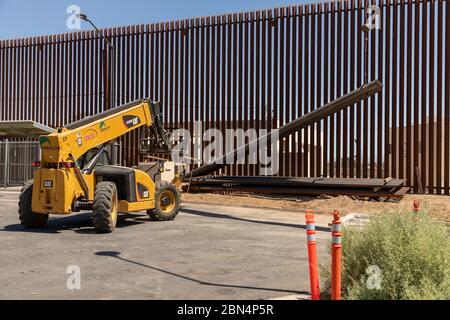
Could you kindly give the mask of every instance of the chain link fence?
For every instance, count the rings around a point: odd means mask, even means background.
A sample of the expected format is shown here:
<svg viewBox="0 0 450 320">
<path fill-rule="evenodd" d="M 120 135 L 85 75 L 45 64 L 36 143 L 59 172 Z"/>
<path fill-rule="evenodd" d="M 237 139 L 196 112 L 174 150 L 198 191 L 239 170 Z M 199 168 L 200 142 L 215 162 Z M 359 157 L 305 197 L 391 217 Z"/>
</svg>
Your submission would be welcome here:
<svg viewBox="0 0 450 320">
<path fill-rule="evenodd" d="M 26 141 L 14 142 L 6 140 L 4 141 L 0 141 L 0 186 L 4 187 L 21 185 L 26 181 L 33 178 L 33 171 L 32 162 L 35 161 L 40 160 L 40 152 L 39 143 L 36 141 Z"/>
</svg>

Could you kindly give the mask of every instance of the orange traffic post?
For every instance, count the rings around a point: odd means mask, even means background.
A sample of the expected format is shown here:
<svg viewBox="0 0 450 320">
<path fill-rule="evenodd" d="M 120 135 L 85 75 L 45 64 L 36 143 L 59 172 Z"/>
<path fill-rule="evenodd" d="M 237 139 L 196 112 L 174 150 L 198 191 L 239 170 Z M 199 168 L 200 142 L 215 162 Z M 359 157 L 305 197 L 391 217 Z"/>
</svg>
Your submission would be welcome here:
<svg viewBox="0 0 450 320">
<path fill-rule="evenodd" d="M 414 200 L 413 205 L 413 211 L 416 213 L 420 211 L 420 201 L 416 200 Z"/>
<path fill-rule="evenodd" d="M 309 269 L 310 275 L 311 297 L 312 300 L 320 300 L 319 275 L 318 264 L 317 260 L 316 237 L 315 233 L 314 216 L 313 212 L 309 210 L 306 210 L 305 215 L 306 221 L 307 239 L 308 247 Z"/>
<path fill-rule="evenodd" d="M 335 210 L 333 214 L 334 218 L 332 222 L 332 280 L 331 278 L 332 286 L 332 291 L 331 296 L 332 300 L 341 300 L 341 266 L 342 246 L 342 242 L 341 221 L 339 211 Z"/>
</svg>

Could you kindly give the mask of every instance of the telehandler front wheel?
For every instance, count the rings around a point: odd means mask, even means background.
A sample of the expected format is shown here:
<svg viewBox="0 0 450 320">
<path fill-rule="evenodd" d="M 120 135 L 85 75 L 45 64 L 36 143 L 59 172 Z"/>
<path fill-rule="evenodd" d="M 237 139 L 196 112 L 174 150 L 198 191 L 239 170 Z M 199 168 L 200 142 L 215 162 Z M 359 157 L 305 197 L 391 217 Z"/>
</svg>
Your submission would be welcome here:
<svg viewBox="0 0 450 320">
<path fill-rule="evenodd" d="M 29 182 L 26 182 L 22 188 L 21 193 L 19 197 L 19 217 L 21 224 L 28 228 L 39 228 L 44 227 L 48 220 L 48 215 L 44 214 L 39 214 L 32 212 L 32 199 L 33 181 Z"/>
<path fill-rule="evenodd" d="M 162 181 L 157 184 L 156 188 L 155 201 L 155 208 L 147 212 L 149 216 L 152 221 L 167 221 L 174 220 L 177 215 L 179 211 L 180 205 L 180 194 L 175 185 L 166 181 Z"/>
<path fill-rule="evenodd" d="M 98 183 L 95 189 L 94 195 L 93 210 L 93 223 L 95 230 L 99 233 L 108 233 L 112 232 L 115 228 L 117 222 L 118 210 L 118 199 L 117 188 L 115 183 L 106 181 Z"/>
</svg>

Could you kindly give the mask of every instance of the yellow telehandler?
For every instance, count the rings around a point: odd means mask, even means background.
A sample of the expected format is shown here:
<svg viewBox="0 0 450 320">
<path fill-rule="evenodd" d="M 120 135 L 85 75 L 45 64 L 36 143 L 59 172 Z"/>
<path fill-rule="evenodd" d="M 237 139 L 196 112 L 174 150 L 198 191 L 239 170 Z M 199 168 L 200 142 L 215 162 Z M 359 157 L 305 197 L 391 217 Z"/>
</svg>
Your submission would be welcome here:
<svg viewBox="0 0 450 320">
<path fill-rule="evenodd" d="M 136 129 L 144 127 L 153 134 L 151 144 L 156 152 L 171 151 L 167 135 L 163 128 L 159 104 L 144 100 L 139 100 L 81 120 L 57 129 L 55 133 L 40 137 L 41 159 L 32 164 L 37 168 L 34 173 L 34 179 L 25 183 L 20 194 L 19 205 L 19 218 L 25 227 L 36 228 L 45 226 L 50 214 L 66 215 L 83 210 L 91 210 L 93 214 L 93 226 L 98 233 L 111 233 L 116 226 L 118 213 L 146 211 L 151 219 L 163 221 L 173 220 L 178 213 L 180 205 L 180 196 L 177 185 L 170 181 L 157 181 L 146 172 L 132 168 L 112 165 L 106 146 L 110 142 Z M 164 170 L 163 162 L 160 170 Z"/>
</svg>

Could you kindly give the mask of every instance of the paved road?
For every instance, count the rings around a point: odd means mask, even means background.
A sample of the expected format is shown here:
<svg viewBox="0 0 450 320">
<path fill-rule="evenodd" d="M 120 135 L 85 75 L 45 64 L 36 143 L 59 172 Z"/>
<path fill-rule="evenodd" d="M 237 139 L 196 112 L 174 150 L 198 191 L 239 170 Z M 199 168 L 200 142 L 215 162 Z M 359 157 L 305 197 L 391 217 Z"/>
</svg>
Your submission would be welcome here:
<svg viewBox="0 0 450 320">
<path fill-rule="evenodd" d="M 18 192 L 0 192 L 0 299 L 223 299 L 264 299 L 309 292 L 305 231 L 301 214 L 297 222 L 292 218 L 284 219 L 281 212 L 247 208 L 214 206 L 199 204 L 185 203 L 179 216 L 172 222 L 150 222 L 145 213 L 123 215 L 119 220 L 117 229 L 111 234 L 96 234 L 92 227 L 89 213 L 82 213 L 64 217 L 52 216 L 46 229 L 26 230 L 18 223 L 17 208 Z M 71 265 L 79 266 L 81 273 L 81 289 L 69 290 L 66 283 L 70 274 L 66 272 Z M 319 254 L 320 263 L 328 260 L 326 248 L 329 232 L 318 232 Z"/>
</svg>

